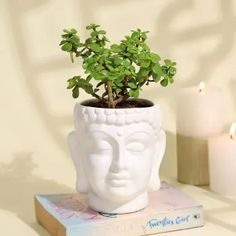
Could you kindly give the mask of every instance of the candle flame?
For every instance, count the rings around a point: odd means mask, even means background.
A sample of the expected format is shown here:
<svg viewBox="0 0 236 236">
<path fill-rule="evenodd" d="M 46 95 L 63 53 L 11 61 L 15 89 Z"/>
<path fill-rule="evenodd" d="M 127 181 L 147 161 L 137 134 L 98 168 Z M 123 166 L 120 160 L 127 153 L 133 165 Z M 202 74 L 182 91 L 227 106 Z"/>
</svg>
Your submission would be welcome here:
<svg viewBox="0 0 236 236">
<path fill-rule="evenodd" d="M 199 88 L 199 93 L 202 93 L 205 87 L 205 83 L 202 81 L 201 83 L 200 81 Z"/>
<path fill-rule="evenodd" d="M 232 124 L 230 128 L 230 138 L 233 139 L 234 139 L 234 138 L 236 131 L 236 122 Z"/>
</svg>

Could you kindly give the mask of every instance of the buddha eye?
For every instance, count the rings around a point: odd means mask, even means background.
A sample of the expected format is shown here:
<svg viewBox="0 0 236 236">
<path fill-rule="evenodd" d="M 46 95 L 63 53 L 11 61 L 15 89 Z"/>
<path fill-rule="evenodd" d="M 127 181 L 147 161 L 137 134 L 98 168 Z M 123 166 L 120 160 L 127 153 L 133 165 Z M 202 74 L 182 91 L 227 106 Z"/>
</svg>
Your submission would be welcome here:
<svg viewBox="0 0 236 236">
<path fill-rule="evenodd" d="M 96 141 L 95 147 L 95 151 L 100 151 L 100 152 L 112 150 L 112 146 L 106 141 L 102 140 L 97 142 Z"/>
<path fill-rule="evenodd" d="M 142 143 L 135 141 L 133 142 L 132 142 L 126 145 L 126 149 L 129 151 L 134 152 L 143 152 L 145 149 L 145 145 Z"/>
</svg>

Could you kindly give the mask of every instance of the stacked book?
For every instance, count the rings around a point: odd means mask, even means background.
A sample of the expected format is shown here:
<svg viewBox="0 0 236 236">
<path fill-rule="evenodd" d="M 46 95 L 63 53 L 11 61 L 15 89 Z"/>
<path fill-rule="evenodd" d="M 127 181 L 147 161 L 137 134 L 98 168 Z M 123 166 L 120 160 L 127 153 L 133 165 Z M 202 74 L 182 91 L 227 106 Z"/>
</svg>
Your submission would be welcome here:
<svg viewBox="0 0 236 236">
<path fill-rule="evenodd" d="M 203 215 L 203 207 L 187 195 L 178 189 L 164 182 L 163 182 L 159 191 L 149 193 L 149 206 L 143 210 L 133 213 L 120 215 L 112 214 L 105 214 L 94 211 L 88 207 L 86 200 L 76 193 L 68 194 L 46 195 L 35 195 L 35 207 L 36 217 L 39 223 L 53 236 L 136 236 L 154 234 L 203 226 L 204 222 Z"/>
</svg>

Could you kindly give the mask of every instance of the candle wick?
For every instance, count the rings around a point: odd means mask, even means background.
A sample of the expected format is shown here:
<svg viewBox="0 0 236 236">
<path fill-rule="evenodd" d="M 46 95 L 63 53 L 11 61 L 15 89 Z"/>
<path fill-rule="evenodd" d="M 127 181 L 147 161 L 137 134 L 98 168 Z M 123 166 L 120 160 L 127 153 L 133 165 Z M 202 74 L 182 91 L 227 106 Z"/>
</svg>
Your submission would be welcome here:
<svg viewBox="0 0 236 236">
<path fill-rule="evenodd" d="M 230 138 L 233 140 L 234 139 L 234 135 L 232 134 L 230 134 Z"/>
</svg>

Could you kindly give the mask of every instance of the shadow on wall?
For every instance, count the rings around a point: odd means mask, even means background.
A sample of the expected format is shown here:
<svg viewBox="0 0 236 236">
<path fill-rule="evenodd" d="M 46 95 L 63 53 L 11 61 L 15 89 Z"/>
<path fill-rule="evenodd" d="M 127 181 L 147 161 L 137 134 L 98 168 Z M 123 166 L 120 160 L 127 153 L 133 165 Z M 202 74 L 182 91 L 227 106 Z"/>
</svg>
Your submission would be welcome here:
<svg viewBox="0 0 236 236">
<path fill-rule="evenodd" d="M 172 46 L 173 44 L 175 48 L 184 43 L 193 42 L 197 42 L 200 40 L 213 36 L 219 38 L 219 43 L 214 50 L 199 57 L 197 68 L 195 72 L 184 86 L 194 85 L 199 82 L 199 76 L 201 76 L 201 80 L 206 81 L 210 79 L 211 75 L 214 71 L 227 56 L 231 51 L 234 45 L 234 36 L 236 29 L 236 17 L 234 14 L 233 0 L 223 1 L 225 0 L 217 0 L 220 14 L 218 21 L 207 23 L 203 25 L 195 26 L 190 28 L 184 29 L 177 31 L 171 30 L 171 26 L 172 26 L 176 18 L 187 10 L 188 11 L 194 10 L 194 0 L 185 0 L 181 1 L 175 0 L 169 5 L 164 9 L 158 18 L 157 35 L 159 35 L 159 39 L 160 49 L 164 47 L 166 55 L 171 54 Z"/>
<path fill-rule="evenodd" d="M 193 11 L 195 0 L 173 0 L 163 9 L 157 18 L 156 33 L 153 35 L 158 35 L 158 40 L 159 48 L 162 54 L 172 58 L 173 56 L 172 50 L 182 44 L 190 42 L 197 42 L 202 39 L 211 36 L 219 37 L 219 42 L 217 46 L 214 50 L 199 57 L 198 63 L 194 72 L 187 82 L 176 81 L 174 89 L 165 90 L 154 86 L 148 91 L 148 94 L 158 94 L 157 97 L 158 100 L 164 97 L 167 103 L 172 110 L 175 106 L 175 94 L 176 88 L 195 84 L 199 82 L 199 75 L 201 76 L 201 80 L 206 81 L 210 78 L 214 68 L 218 67 L 231 50 L 234 43 L 234 34 L 236 27 L 236 20 L 233 14 L 233 0 L 223 1 L 225 0 L 217 0 L 221 16 L 216 22 L 212 22 L 208 24 L 200 25 L 177 31 L 173 30 L 172 26 L 178 16 L 187 11 Z M 27 45 L 27 40 L 23 30 L 24 28 L 22 18 L 27 15 L 30 11 L 49 3 L 45 0 L 37 1 L 28 1 L 23 3 L 19 1 L 7 1 L 11 31 L 14 39 L 14 51 L 18 54 L 22 72 L 27 83 L 32 99 L 35 103 L 42 121 L 47 129 L 50 133 L 60 149 L 64 149 L 66 145 L 65 140 L 60 131 L 61 126 L 65 124 L 71 124 L 71 114 L 66 114 L 61 117 L 56 117 L 51 114 L 46 102 L 44 101 L 43 96 L 37 86 L 37 77 L 40 73 L 57 71 L 62 68 L 66 69 L 64 58 L 56 58 L 45 59 L 44 63 L 38 64 L 33 60 Z M 112 1 L 106 0 L 99 1 L 85 0 L 77 1 L 73 1 L 75 8 L 80 9 L 82 21 L 85 24 L 96 20 L 96 8 L 113 4 L 120 4 L 121 1 L 117 0 Z M 149 40 L 154 45 L 156 37 Z M 67 68 L 73 65 L 67 64 Z"/>
<path fill-rule="evenodd" d="M 37 167 L 36 166 L 33 161 L 30 153 L 16 153 L 13 160 L 10 164 L 0 164 L 0 209 L 6 210 L 14 213 L 24 222 L 31 227 L 42 236 L 49 236 L 44 229 L 36 223 L 34 215 L 34 195 L 38 193 L 43 194 L 61 193 L 70 192 L 75 192 L 66 186 L 51 180 L 46 180 L 32 174 L 33 170 Z"/>
<path fill-rule="evenodd" d="M 166 6 L 158 17 L 156 28 L 157 30 L 155 35 L 158 35 L 158 39 L 159 49 L 163 55 L 172 56 L 172 50 L 180 45 L 184 43 L 195 42 L 213 36 L 220 40 L 219 41 L 215 49 L 200 56 L 194 72 L 188 79 L 183 82 L 180 79 L 174 84 L 178 87 L 186 87 L 198 84 L 200 80 L 203 81 L 208 81 L 215 69 L 221 64 L 231 51 L 235 42 L 236 22 L 236 17 L 234 13 L 233 0 L 223 1 L 225 0 L 218 0 L 220 18 L 215 22 L 211 22 L 208 24 L 200 25 L 176 31 L 171 28 L 174 24 L 176 18 L 183 13 L 187 11 L 193 11 L 195 2 L 194 0 L 181 0 L 183 1 L 174 0 L 167 7 Z M 171 107 L 175 105 L 175 98 L 174 100 L 175 93 L 168 93 L 168 101 Z M 163 89 L 158 92 L 160 98 L 166 96 L 166 92 Z M 156 88 L 152 87 L 150 93 L 155 92 Z M 225 78 L 222 78 L 222 85 L 224 82 Z M 177 67 L 181 66 L 177 61 Z"/>
</svg>

